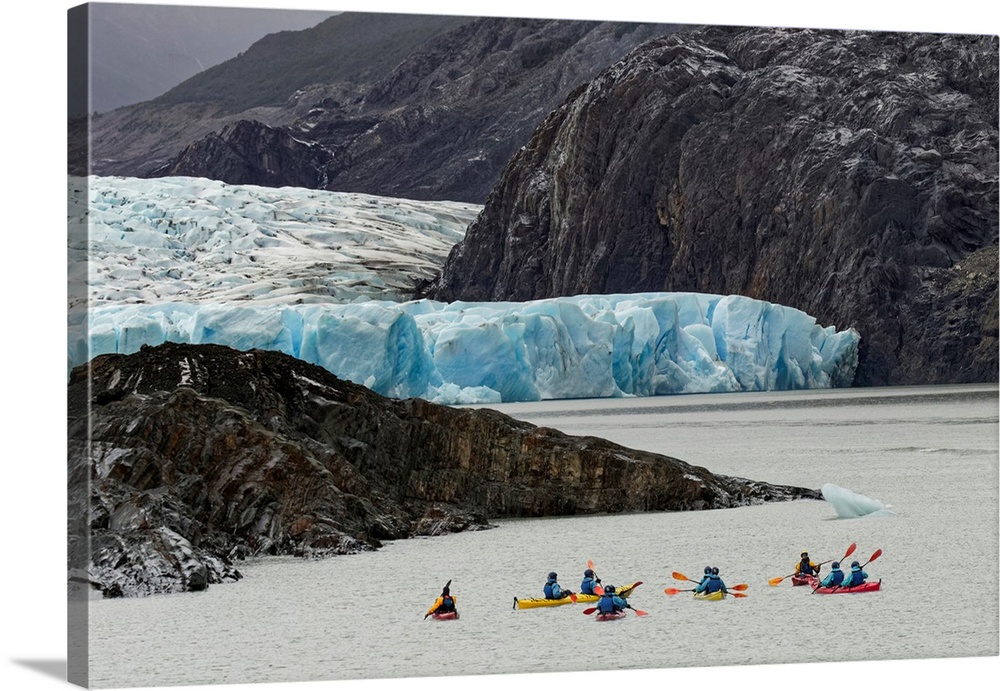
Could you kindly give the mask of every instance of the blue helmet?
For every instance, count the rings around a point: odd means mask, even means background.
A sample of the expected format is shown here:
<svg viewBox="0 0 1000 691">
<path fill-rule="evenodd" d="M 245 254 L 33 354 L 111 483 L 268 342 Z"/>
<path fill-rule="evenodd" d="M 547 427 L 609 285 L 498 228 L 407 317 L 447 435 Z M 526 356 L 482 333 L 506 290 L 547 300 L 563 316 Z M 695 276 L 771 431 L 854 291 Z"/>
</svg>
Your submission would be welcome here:
<svg viewBox="0 0 1000 691">
<path fill-rule="evenodd" d="M 589 568 L 585 570 L 584 575 L 586 577 L 592 577 L 594 576 L 594 572 L 593 570 Z"/>
<path fill-rule="evenodd" d="M 719 570 L 718 567 L 713 567 L 712 570 L 712 575 L 717 575 L 719 574 Z"/>
<path fill-rule="evenodd" d="M 607 594 L 613 594 L 617 591 L 616 590 L 615 586 L 611 585 L 608 585 L 604 587 L 604 592 Z"/>
<path fill-rule="evenodd" d="M 851 564 L 852 567 L 860 567 L 860 565 L 858 561 L 853 561 Z"/>
<path fill-rule="evenodd" d="M 832 568 L 835 569 L 839 569 L 840 567 L 840 563 L 835 561 L 835 562 L 832 563 Z"/>
<path fill-rule="evenodd" d="M 557 575 L 556 572 L 550 572 L 548 575 L 548 579 L 555 580 L 557 579 Z"/>
</svg>

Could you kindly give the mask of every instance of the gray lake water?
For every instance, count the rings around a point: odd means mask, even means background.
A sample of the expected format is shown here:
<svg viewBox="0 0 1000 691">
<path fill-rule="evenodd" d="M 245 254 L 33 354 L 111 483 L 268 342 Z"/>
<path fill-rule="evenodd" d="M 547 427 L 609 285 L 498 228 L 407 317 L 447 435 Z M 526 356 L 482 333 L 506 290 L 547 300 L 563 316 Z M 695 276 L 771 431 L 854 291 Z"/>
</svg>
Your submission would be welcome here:
<svg viewBox="0 0 1000 691">
<path fill-rule="evenodd" d="M 825 501 L 803 501 L 715 511 L 499 521 L 495 530 L 389 543 L 377 552 L 313 561 L 271 557 L 242 564 L 243 580 L 198 593 L 91 602 L 91 685 L 105 687 L 401 677 L 998 655 L 998 390 L 979 385 L 565 401 L 493 406 L 513 416 L 573 434 L 588 434 L 679 458 L 716 472 L 811 488 L 830 482 L 891 505 L 895 517 L 840 519 Z M 629 602 L 649 615 L 600 624 L 582 613 L 584 605 L 512 611 L 513 597 L 538 597 L 547 572 L 556 570 L 564 587 L 576 589 L 589 558 L 605 584 L 644 580 Z M 884 553 L 865 570 L 883 585 L 880 593 L 818 596 L 788 581 L 769 588 L 767 579 L 790 574 L 803 548 L 818 560 L 839 558 L 853 541 L 862 563 L 880 548 Z M 747 598 L 698 603 L 687 594 L 667 596 L 665 587 L 688 587 L 670 578 L 673 570 L 696 578 L 706 564 L 717 565 L 727 584 L 748 583 Z M 449 578 L 462 618 L 454 622 L 424 621 L 424 614 Z M 617 654 L 585 656 L 572 651 L 610 649 Z M 706 655 L 705 634 L 712 636 L 711 655 Z"/>
</svg>

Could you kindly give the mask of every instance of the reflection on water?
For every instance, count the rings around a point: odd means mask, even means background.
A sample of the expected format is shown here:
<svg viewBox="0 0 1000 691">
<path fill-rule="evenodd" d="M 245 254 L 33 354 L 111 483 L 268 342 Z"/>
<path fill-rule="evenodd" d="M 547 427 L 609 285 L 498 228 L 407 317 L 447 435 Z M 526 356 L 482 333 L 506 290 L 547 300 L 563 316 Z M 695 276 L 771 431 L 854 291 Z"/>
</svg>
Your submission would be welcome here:
<svg viewBox="0 0 1000 691">
<path fill-rule="evenodd" d="M 562 401 L 496 406 L 506 413 L 575 434 L 592 434 L 683 459 L 716 472 L 816 488 L 830 482 L 892 503 L 896 517 L 839 519 L 826 501 L 806 501 L 715 511 L 500 521 L 496 530 L 389 543 L 379 552 L 314 561 L 275 557 L 243 565 L 244 580 L 200 593 L 92 602 L 91 683 L 97 687 L 418 676 L 989 655 L 998 655 L 998 581 L 996 568 L 965 570 L 964 564 L 997 564 L 998 438 L 996 386 L 905 389 L 696 396 L 636 400 Z M 583 614 L 583 605 L 512 611 L 513 597 L 539 597 L 547 572 L 555 570 L 564 587 L 577 588 L 589 558 L 605 584 L 643 580 L 630 602 L 650 615 L 601 624 Z M 880 548 L 884 554 L 865 569 L 884 584 L 881 593 L 820 596 L 786 581 L 769 588 L 767 579 L 790 574 L 803 548 L 818 560 L 839 558 L 853 541 L 862 563 Z M 674 570 L 696 579 L 706 565 L 718 566 L 727 584 L 748 583 L 747 598 L 712 603 L 664 594 L 664 587 L 687 587 L 669 576 Z M 424 621 L 423 615 L 449 578 L 463 618 L 454 622 Z M 932 586 L 934 572 L 961 570 L 964 595 Z M 582 655 L 573 651 L 610 649 L 616 654 Z"/>
</svg>

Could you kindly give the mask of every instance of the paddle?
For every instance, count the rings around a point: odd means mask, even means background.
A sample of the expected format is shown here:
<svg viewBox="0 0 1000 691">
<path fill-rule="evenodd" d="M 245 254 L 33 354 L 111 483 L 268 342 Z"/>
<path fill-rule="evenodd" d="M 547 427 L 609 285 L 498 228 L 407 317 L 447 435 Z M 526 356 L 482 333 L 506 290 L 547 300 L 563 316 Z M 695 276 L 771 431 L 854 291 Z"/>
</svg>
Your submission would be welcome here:
<svg viewBox="0 0 1000 691">
<path fill-rule="evenodd" d="M 739 586 L 735 586 L 727 589 L 732 596 L 738 598 L 748 597 L 745 593 L 739 592 L 732 592 L 738 590 L 742 590 L 746 588 L 746 584 L 740 584 Z M 685 589 L 667 588 L 663 591 L 667 594 L 672 596 L 684 592 L 695 592 L 695 589 Z"/>
<path fill-rule="evenodd" d="M 872 555 L 860 568 L 862 569 L 870 563 L 880 557 L 882 553 L 882 549 L 878 549 Z M 844 586 L 841 584 L 834 587 L 831 593 L 835 592 L 840 587 L 850 588 L 856 586 Z"/>
<path fill-rule="evenodd" d="M 635 609 L 630 605 L 625 606 L 632 611 L 636 612 L 637 616 L 647 616 L 648 612 L 641 610 Z M 598 607 L 588 608 L 582 611 L 584 615 L 590 615 L 597 611 Z"/>
<path fill-rule="evenodd" d="M 444 590 L 445 589 L 449 588 L 452 581 L 452 579 L 449 579 L 449 580 L 445 585 L 442 590 L 442 595 Z M 432 610 L 425 614 L 424 619 L 425 619 L 436 611 L 433 607 Z M 516 597 L 515 599 L 515 607 L 516 605 Z"/>
<path fill-rule="evenodd" d="M 672 572 L 672 577 L 677 580 L 683 580 L 695 583 L 699 583 L 702 581 L 697 581 L 689 578 L 685 575 L 679 572 L 674 571 L 676 572 Z M 728 590 L 742 591 L 748 589 L 748 584 L 740 584 L 733 586 L 729 587 Z M 676 591 L 679 592 L 687 592 L 685 591 Z"/>
<path fill-rule="evenodd" d="M 882 549 L 877 549 L 872 555 L 860 568 L 864 569 L 863 568 L 873 561 L 880 557 L 882 553 Z M 838 584 L 832 588 L 830 592 L 831 594 L 842 587 L 842 584 Z M 813 594 L 822 586 L 819 586 L 811 592 Z"/>
<path fill-rule="evenodd" d="M 786 578 L 796 575 L 797 572 L 786 576 L 773 578 L 768 581 L 769 585 L 773 587 L 778 585 Z M 856 547 L 856 543 L 852 543 L 840 560 L 841 562 L 855 552 Z M 835 560 L 831 559 L 820 563 L 819 566 L 829 563 Z"/>
</svg>

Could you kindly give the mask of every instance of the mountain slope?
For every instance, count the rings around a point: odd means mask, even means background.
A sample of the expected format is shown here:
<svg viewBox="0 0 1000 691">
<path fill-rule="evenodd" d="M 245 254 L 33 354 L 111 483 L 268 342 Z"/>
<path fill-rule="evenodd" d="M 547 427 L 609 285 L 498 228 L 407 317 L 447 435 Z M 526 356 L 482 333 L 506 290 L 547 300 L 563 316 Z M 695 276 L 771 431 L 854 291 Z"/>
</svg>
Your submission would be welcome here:
<svg viewBox="0 0 1000 691">
<path fill-rule="evenodd" d="M 353 73 L 310 75 L 310 47 L 316 34 L 303 32 L 293 51 L 269 60 L 270 42 L 282 40 L 283 51 L 290 45 L 281 34 L 156 101 L 94 119 L 92 173 L 102 175 L 207 177 L 235 184 L 296 185 L 425 200 L 483 202 L 512 154 L 529 139 L 532 131 L 570 92 L 645 40 L 675 30 L 676 26 L 583 21 L 465 18 L 460 25 L 437 35 L 437 24 L 423 30 L 429 40 L 411 49 L 389 73 L 373 84 L 362 80 L 375 74 L 361 71 L 368 58 L 356 60 Z M 389 38 L 370 15 L 358 16 L 368 31 L 358 31 L 345 46 L 361 46 L 353 52 L 361 57 L 374 55 Z M 270 92 L 269 83 L 301 85 L 282 102 L 279 93 L 239 102 L 240 112 L 225 93 Z M 342 15 L 323 24 L 342 26 L 350 16 Z M 290 158 L 284 154 L 297 141 L 299 153 Z"/>
<path fill-rule="evenodd" d="M 329 84 L 343 81 L 360 84 L 373 82 L 384 76 L 411 52 L 433 36 L 469 22 L 467 17 L 350 12 L 331 17 L 311 29 L 294 32 L 286 31 L 265 36 L 240 55 L 199 73 L 153 100 L 156 104 L 218 103 L 233 113 L 261 106 L 282 106 L 298 90 L 316 84 Z"/>
<path fill-rule="evenodd" d="M 607 70 L 555 111 L 513 160 L 465 240 L 453 249 L 442 276 L 426 294 L 441 300 L 527 300 L 560 295 L 655 290 L 734 293 L 796 307 L 824 322 L 858 329 L 863 343 L 856 384 L 997 381 L 997 37 L 982 36 L 712 28 L 653 40 Z"/>
</svg>

